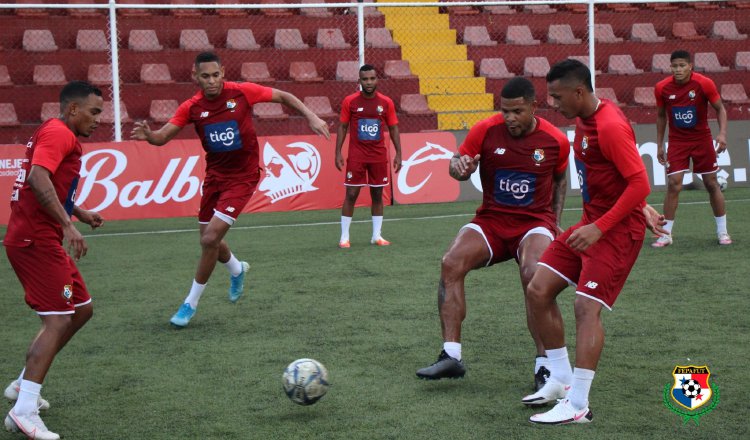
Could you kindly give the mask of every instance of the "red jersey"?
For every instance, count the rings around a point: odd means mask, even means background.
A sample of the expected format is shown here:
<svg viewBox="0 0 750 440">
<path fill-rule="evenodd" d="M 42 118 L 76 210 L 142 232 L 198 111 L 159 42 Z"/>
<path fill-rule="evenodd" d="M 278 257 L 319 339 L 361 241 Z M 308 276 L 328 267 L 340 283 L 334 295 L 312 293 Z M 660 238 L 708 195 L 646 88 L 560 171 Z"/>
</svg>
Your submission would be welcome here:
<svg viewBox="0 0 750 440">
<path fill-rule="evenodd" d="M 692 72 L 689 80 L 684 84 L 678 84 L 671 76 L 657 83 L 655 87 L 655 94 L 657 106 L 665 109 L 669 122 L 668 140 L 670 144 L 675 143 L 686 143 L 693 145 L 706 138 L 712 138 L 707 119 L 708 104 L 716 102 L 721 98 L 714 82 L 707 77 L 696 72 Z"/>
<path fill-rule="evenodd" d="M 587 118 L 576 118 L 576 126 L 574 144 L 575 161 L 583 199 L 583 214 L 582 221 L 587 224 L 595 222 L 612 209 L 629 184 L 627 179 L 639 173 L 646 175 L 645 167 L 638 151 L 633 130 L 628 121 L 618 106 L 607 100 L 602 99 L 597 110 Z M 638 205 L 633 208 L 620 220 L 607 230 L 632 233 L 634 239 L 643 239 L 645 235 L 645 219 L 642 209 L 646 201 L 642 199 Z"/>
<path fill-rule="evenodd" d="M 568 164 L 570 144 L 566 136 L 549 122 L 536 116 L 536 127 L 534 131 L 521 138 L 512 137 L 506 126 L 503 115 L 499 113 L 475 124 L 470 130 L 459 149 L 459 154 L 472 156 L 481 155 L 479 168 L 483 191 L 483 202 L 477 211 L 477 215 L 487 212 L 492 212 L 525 215 L 555 223 L 555 215 L 551 207 L 553 192 L 553 175 L 564 173 Z"/>
<path fill-rule="evenodd" d="M 394 103 L 390 98 L 378 92 L 371 98 L 365 98 L 360 91 L 343 98 L 340 119 L 340 123 L 349 123 L 349 141 L 348 160 L 365 163 L 388 162 L 388 153 L 383 134 L 384 126 L 389 127 L 398 124 Z"/>
<path fill-rule="evenodd" d="M 217 98 L 210 100 L 206 99 L 202 90 L 180 105 L 169 123 L 182 127 L 192 122 L 206 152 L 206 178 L 235 179 L 255 178 L 259 176 L 259 147 L 255 130 L 252 120 L 252 104 L 271 101 L 273 89 L 252 83 L 244 83 L 224 82 L 222 92 Z"/>
<path fill-rule="evenodd" d="M 52 118 L 42 124 L 35 132 L 26 146 L 26 158 L 13 187 L 11 198 L 11 213 L 6 235 L 3 242 L 4 245 L 22 247 L 34 243 L 38 245 L 61 244 L 63 237 L 62 226 L 40 205 L 27 180 L 32 165 L 42 166 L 51 173 L 51 180 L 58 198 L 68 215 L 72 214 L 81 165 L 82 147 L 74 133 L 60 119 Z"/>
</svg>

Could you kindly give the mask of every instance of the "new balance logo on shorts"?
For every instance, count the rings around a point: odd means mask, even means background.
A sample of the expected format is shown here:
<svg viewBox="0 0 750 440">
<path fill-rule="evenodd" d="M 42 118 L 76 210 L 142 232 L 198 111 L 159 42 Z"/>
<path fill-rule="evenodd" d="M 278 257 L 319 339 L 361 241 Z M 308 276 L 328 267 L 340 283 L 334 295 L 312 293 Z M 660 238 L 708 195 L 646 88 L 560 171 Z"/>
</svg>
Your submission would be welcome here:
<svg viewBox="0 0 750 440">
<path fill-rule="evenodd" d="M 585 285 L 585 287 L 586 287 L 593 290 L 597 288 L 598 287 L 598 283 L 592 281 L 588 281 Z"/>
</svg>

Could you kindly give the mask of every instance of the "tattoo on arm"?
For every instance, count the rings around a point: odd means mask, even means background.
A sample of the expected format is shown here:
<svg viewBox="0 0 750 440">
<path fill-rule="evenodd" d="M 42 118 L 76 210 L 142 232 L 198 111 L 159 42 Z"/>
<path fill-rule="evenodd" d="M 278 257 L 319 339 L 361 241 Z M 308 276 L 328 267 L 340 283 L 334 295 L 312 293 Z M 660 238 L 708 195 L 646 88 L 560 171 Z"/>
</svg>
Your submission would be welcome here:
<svg viewBox="0 0 750 440">
<path fill-rule="evenodd" d="M 445 285 L 442 279 L 439 281 L 438 292 L 438 307 L 440 311 L 445 301 L 446 293 Z"/>
</svg>

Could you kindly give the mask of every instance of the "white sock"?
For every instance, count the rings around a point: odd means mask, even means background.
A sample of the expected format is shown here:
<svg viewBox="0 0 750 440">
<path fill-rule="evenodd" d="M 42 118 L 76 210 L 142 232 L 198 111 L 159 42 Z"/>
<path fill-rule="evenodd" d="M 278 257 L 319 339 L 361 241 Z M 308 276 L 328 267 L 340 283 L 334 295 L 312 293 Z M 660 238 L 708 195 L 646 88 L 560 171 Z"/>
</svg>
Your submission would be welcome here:
<svg viewBox="0 0 750 440">
<path fill-rule="evenodd" d="M 717 235 L 724 234 L 728 233 L 727 232 L 726 221 L 726 214 L 724 215 L 719 217 L 715 217 L 716 224 L 717 230 Z"/>
<path fill-rule="evenodd" d="M 671 235 L 672 230 L 674 222 L 674 220 L 665 220 L 666 222 L 663 228 L 665 230 Z"/>
<path fill-rule="evenodd" d="M 231 276 L 235 277 L 239 275 L 242 271 L 242 265 L 240 261 L 235 257 L 233 253 L 230 253 L 230 257 L 228 261 L 224 263 L 225 267 L 229 270 Z"/>
<path fill-rule="evenodd" d="M 19 396 L 13 408 L 13 410 L 16 414 L 25 415 L 33 413 L 38 411 L 38 401 L 41 391 L 42 385 L 28 380 L 22 380 L 20 387 Z"/>
<path fill-rule="evenodd" d="M 23 377 L 25 373 L 25 367 L 24 367 L 21 372 L 17 380 L 19 385 L 23 379 Z"/>
<path fill-rule="evenodd" d="M 461 359 L 461 343 L 457 342 L 444 342 L 443 349 L 448 355 L 460 361 Z"/>
<path fill-rule="evenodd" d="M 381 233 L 383 218 L 383 216 L 372 216 L 373 231 L 372 238 L 374 240 L 381 238 Z"/>
<path fill-rule="evenodd" d="M 535 360 L 535 364 L 534 373 L 536 374 L 541 367 L 543 366 L 549 369 L 548 364 L 548 357 L 544 356 L 537 355 L 536 359 Z"/>
<path fill-rule="evenodd" d="M 349 239 L 349 231 L 352 220 L 352 217 L 342 216 L 341 217 L 341 236 L 340 240 L 341 242 L 350 240 Z"/>
<path fill-rule="evenodd" d="M 184 302 L 189 304 L 193 309 L 196 309 L 201 296 L 207 284 L 200 284 L 196 282 L 198 281 L 193 280 L 192 286 L 190 291 Z"/>
<path fill-rule="evenodd" d="M 571 404 L 575 409 L 580 410 L 588 407 L 588 396 L 595 373 L 595 371 L 576 367 L 573 373 L 573 381 L 571 385 L 571 388 L 567 396 Z"/>
<path fill-rule="evenodd" d="M 550 377 L 563 384 L 570 384 L 572 379 L 572 373 L 566 346 L 561 348 L 545 350 L 548 358 L 548 367 L 550 370 Z"/>
</svg>

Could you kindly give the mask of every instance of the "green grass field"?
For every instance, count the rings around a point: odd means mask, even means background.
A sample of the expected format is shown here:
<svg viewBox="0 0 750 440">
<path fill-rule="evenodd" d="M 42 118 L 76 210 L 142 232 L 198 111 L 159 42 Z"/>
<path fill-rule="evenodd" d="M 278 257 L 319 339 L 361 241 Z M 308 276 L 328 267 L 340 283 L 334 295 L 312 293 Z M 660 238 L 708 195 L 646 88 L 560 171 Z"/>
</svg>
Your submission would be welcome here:
<svg viewBox="0 0 750 440">
<path fill-rule="evenodd" d="M 200 252 L 195 218 L 114 222 L 87 236 L 91 251 L 79 265 L 95 301 L 95 317 L 58 356 L 42 391 L 53 407 L 42 417 L 51 429 L 69 439 L 593 439 L 669 438 L 712 439 L 749 438 L 746 382 L 750 365 L 748 271 L 750 267 L 750 189 L 732 188 L 727 192 L 730 231 L 736 244 L 721 248 L 715 242 L 715 228 L 705 192 L 684 191 L 672 247 L 657 251 L 645 246 L 613 313 L 604 312 L 607 341 L 591 396 L 593 424 L 557 427 L 535 427 L 526 420 L 533 413 L 519 402 L 531 389 L 534 350 L 526 329 L 522 297 L 516 264 L 509 262 L 471 273 L 467 279 L 468 316 L 463 327 L 464 358 L 469 370 L 464 380 L 428 382 L 417 380 L 414 371 L 434 361 L 442 345 L 436 300 L 440 258 L 461 225 L 468 222 L 478 202 L 387 207 L 383 235 L 394 243 L 386 249 L 369 245 L 369 210 L 356 210 L 351 250 L 337 249 L 339 212 L 327 211 L 244 215 L 227 238 L 234 253 L 252 264 L 247 293 L 235 306 L 227 301 L 228 274 L 219 265 L 189 328 L 176 331 L 167 322 L 187 293 Z M 22 290 L 5 257 L 0 258 L 0 319 L 3 325 L 0 373 L 3 387 L 19 373 L 27 346 L 40 322 L 23 301 Z M 722 397 L 716 409 L 695 424 L 684 422 L 662 404 L 662 391 L 676 365 L 708 365 Z M 326 364 L 333 384 L 328 394 L 313 407 L 300 407 L 290 402 L 281 390 L 281 373 L 289 361 L 310 356 Z M 575 348 L 571 290 L 560 295 L 570 350 Z M 570 225 L 580 217 L 580 198 L 570 197 L 563 224 Z M 2 431 L 0 439 L 21 438 Z M 659 207 L 661 193 L 651 198 Z"/>
</svg>

